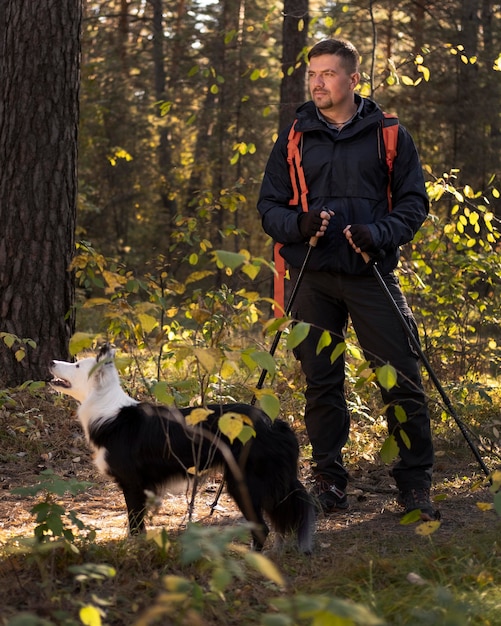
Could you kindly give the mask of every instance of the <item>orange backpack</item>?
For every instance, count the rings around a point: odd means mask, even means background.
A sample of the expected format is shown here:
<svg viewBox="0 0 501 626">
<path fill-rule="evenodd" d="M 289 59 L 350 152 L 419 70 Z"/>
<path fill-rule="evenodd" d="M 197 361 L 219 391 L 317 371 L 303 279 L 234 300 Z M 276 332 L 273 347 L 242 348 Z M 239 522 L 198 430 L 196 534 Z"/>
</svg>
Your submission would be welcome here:
<svg viewBox="0 0 501 626">
<path fill-rule="evenodd" d="M 302 164 L 302 145 L 300 149 L 303 133 L 295 129 L 297 118 L 293 124 L 288 135 L 287 156 L 290 177 L 293 191 L 293 195 L 288 205 L 301 205 L 303 211 L 308 211 L 308 203 L 307 198 L 308 190 Z M 393 168 L 393 162 L 397 153 L 398 130 L 399 124 L 397 116 L 385 113 L 382 125 L 382 131 L 385 148 L 389 179 L 387 192 L 389 212 L 392 210 L 391 179 Z M 285 277 L 286 271 L 284 258 L 280 255 L 279 251 L 283 244 L 275 243 L 274 250 L 275 275 L 274 280 L 274 300 L 278 303 L 274 307 L 274 317 L 280 317 L 285 313 L 289 315 L 290 311 L 285 311 L 284 305 L 285 287 Z"/>
</svg>

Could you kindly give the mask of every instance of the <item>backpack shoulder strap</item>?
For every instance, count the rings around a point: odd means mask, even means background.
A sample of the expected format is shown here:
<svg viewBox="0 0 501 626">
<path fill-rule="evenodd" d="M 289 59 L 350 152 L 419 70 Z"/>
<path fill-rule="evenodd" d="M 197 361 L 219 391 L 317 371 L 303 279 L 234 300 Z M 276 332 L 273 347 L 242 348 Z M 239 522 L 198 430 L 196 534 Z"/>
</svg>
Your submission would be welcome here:
<svg viewBox="0 0 501 626">
<path fill-rule="evenodd" d="M 392 114 L 384 113 L 384 118 L 382 124 L 382 129 L 383 139 L 385 147 L 386 159 L 389 180 L 387 193 L 388 197 L 388 206 L 390 212 L 392 209 L 392 203 L 391 184 L 394 160 L 397 154 L 398 134 L 399 124 L 398 117 Z"/>
<path fill-rule="evenodd" d="M 287 154 L 287 159 L 289 166 L 290 177 L 293 190 L 293 195 L 289 203 L 291 205 L 296 205 L 300 203 L 303 211 L 308 211 L 308 207 L 307 198 L 308 190 L 302 164 L 302 143 L 303 133 L 296 130 L 297 118 L 292 125 L 288 135 Z"/>
<path fill-rule="evenodd" d="M 302 141 L 303 133 L 296 130 L 297 118 L 293 123 L 288 134 L 287 153 L 287 160 L 289 167 L 289 172 L 293 193 L 289 203 L 291 205 L 301 205 L 303 211 L 308 211 L 308 203 L 307 198 L 308 190 L 302 164 Z M 277 304 L 274 307 L 274 311 L 275 317 L 280 317 L 286 313 L 285 308 L 285 279 L 286 271 L 285 262 L 280 253 L 281 244 L 277 242 L 274 246 L 274 262 L 275 266 L 274 289 L 274 299 Z"/>
</svg>

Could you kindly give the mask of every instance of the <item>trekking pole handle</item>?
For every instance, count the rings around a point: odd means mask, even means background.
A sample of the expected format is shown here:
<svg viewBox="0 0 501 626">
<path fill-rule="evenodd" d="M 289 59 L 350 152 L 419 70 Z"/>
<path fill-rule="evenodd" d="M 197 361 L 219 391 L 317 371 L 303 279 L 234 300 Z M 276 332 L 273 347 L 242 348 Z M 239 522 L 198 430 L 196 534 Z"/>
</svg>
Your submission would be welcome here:
<svg viewBox="0 0 501 626">
<path fill-rule="evenodd" d="M 309 245 L 312 247 L 315 247 L 317 245 L 318 241 L 318 237 L 314 236 L 312 237 L 311 237 L 309 241 Z"/>
</svg>

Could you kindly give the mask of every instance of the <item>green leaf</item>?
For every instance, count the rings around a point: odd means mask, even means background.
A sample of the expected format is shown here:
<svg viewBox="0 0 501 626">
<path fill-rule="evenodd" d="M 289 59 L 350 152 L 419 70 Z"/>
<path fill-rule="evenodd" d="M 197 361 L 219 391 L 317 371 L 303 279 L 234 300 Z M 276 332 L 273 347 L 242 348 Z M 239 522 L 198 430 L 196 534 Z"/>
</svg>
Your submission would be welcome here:
<svg viewBox="0 0 501 626">
<path fill-rule="evenodd" d="M 255 351 L 250 354 L 246 355 L 242 355 L 242 360 L 249 366 L 244 357 L 250 358 L 252 362 L 256 364 L 264 370 L 269 371 L 272 375 L 276 370 L 276 363 L 273 357 L 269 352 L 261 351 Z"/>
<path fill-rule="evenodd" d="M 494 495 L 494 508 L 496 512 L 500 517 L 501 515 L 501 492 L 499 492 Z"/>
<path fill-rule="evenodd" d="M 3 340 L 7 347 L 12 348 L 16 340 L 16 336 L 10 333 L 1 333 Z"/>
<path fill-rule="evenodd" d="M 26 496 L 35 496 L 40 492 L 46 490 L 47 492 L 62 496 L 67 492 L 76 495 L 84 491 L 94 483 L 83 481 L 79 481 L 75 479 L 64 479 L 56 475 L 50 468 L 42 471 L 40 474 L 42 478 L 36 485 L 29 487 L 21 487 L 13 489 L 11 493 Z"/>
<path fill-rule="evenodd" d="M 385 441 L 380 451 L 380 456 L 384 463 L 389 464 L 395 460 L 399 453 L 398 445 L 395 436 L 391 433 Z"/>
<path fill-rule="evenodd" d="M 330 359 L 331 364 L 335 362 L 337 358 L 338 358 L 345 352 L 346 348 L 346 343 L 344 342 L 339 342 L 331 354 Z"/>
<path fill-rule="evenodd" d="M 405 446 L 410 450 L 411 448 L 411 443 L 410 439 L 407 434 L 402 428 L 400 431 L 400 436 Z"/>
<path fill-rule="evenodd" d="M 326 347 L 330 345 L 332 342 L 332 338 L 330 332 L 326 330 L 324 330 L 317 345 L 316 352 L 317 355 Z"/>
<path fill-rule="evenodd" d="M 403 423 L 407 422 L 407 416 L 405 411 L 401 405 L 395 405 L 394 410 L 394 412 L 395 416 L 399 423 Z"/>
<path fill-rule="evenodd" d="M 265 413 L 272 419 L 274 419 L 279 415 L 280 409 L 280 402 L 276 395 L 272 393 L 255 394 L 258 397 L 260 406 Z"/>
<path fill-rule="evenodd" d="M 256 437 L 256 432 L 254 428 L 246 424 L 244 424 L 242 429 L 238 436 L 238 438 L 241 442 L 245 444 L 246 442 L 254 437 Z"/>
<path fill-rule="evenodd" d="M 229 267 L 233 271 L 236 269 L 246 261 L 246 257 L 242 254 L 237 253 L 223 250 L 215 250 L 213 253 L 215 260 L 219 267 Z"/>
<path fill-rule="evenodd" d="M 224 592 L 224 591 L 232 581 L 233 577 L 232 572 L 228 570 L 228 569 L 221 565 L 222 566 L 216 566 L 213 572 L 211 579 L 211 588 L 218 592 Z"/>
<path fill-rule="evenodd" d="M 421 513 L 419 509 L 417 509 L 405 514 L 400 521 L 401 526 L 402 525 L 408 525 L 416 522 L 421 521 Z"/>
<path fill-rule="evenodd" d="M 385 365 L 376 369 L 376 373 L 378 382 L 384 389 L 388 391 L 393 388 L 396 384 L 397 380 L 397 373 L 394 367 L 389 364 L 385 364 Z"/>
<path fill-rule="evenodd" d="M 288 349 L 292 349 L 298 346 L 307 336 L 310 330 L 310 324 L 304 322 L 300 322 L 294 325 L 287 339 L 286 344 Z"/>
<path fill-rule="evenodd" d="M 170 393 L 168 384 L 164 381 L 158 381 L 151 387 L 151 391 L 156 400 L 162 404 L 170 406 L 174 404 L 174 396 Z"/>
</svg>

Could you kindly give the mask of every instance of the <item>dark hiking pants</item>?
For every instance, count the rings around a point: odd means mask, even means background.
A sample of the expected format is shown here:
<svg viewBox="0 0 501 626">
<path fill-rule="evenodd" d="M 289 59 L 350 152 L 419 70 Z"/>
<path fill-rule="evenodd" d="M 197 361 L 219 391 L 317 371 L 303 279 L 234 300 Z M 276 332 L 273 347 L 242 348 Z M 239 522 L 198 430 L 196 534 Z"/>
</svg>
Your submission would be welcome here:
<svg viewBox="0 0 501 626">
<path fill-rule="evenodd" d="M 347 473 L 343 465 L 342 452 L 349 435 L 350 419 L 345 398 L 345 363 L 344 354 L 331 363 L 330 356 L 336 344 L 344 339 L 349 317 L 365 357 L 374 367 L 389 363 L 396 369 L 398 376 L 397 384 L 388 391 L 380 387 L 384 404 L 389 405 L 386 414 L 389 432 L 394 433 L 399 447 L 399 460 L 393 468 L 393 475 L 400 491 L 431 486 L 433 453 L 429 415 L 422 386 L 418 356 L 413 349 L 402 325 L 381 287 L 374 276 L 351 276 L 326 272 L 305 272 L 293 306 L 292 317 L 313 324 L 307 337 L 294 351 L 301 364 L 306 380 L 306 396 L 305 422 L 313 453 L 314 471 L 330 477 L 340 489 L 346 489 Z M 417 331 L 413 316 L 394 274 L 389 274 L 383 278 L 403 314 L 410 322 L 417 338 Z M 410 448 L 402 441 L 393 407 L 400 404 L 406 415 L 406 421 L 401 425 L 410 441 Z M 323 330 L 331 331 L 332 343 L 317 355 L 317 345 Z M 291 269 L 291 283 L 295 283 L 299 271 Z"/>
</svg>

